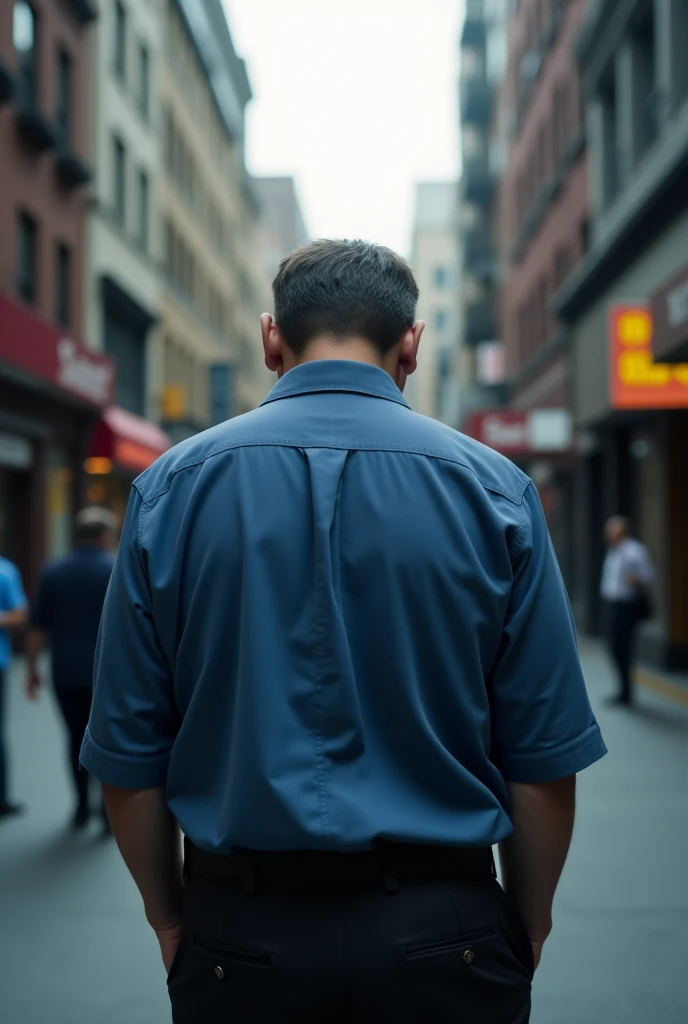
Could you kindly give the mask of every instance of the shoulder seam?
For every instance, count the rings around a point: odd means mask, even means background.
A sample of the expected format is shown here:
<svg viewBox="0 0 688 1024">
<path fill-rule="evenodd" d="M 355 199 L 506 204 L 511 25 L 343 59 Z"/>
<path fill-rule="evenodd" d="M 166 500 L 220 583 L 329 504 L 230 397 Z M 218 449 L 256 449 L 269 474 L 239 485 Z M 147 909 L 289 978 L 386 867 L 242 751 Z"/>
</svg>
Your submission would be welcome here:
<svg viewBox="0 0 688 1024">
<path fill-rule="evenodd" d="M 527 477 L 523 477 L 521 488 L 511 491 L 499 487 L 484 480 L 467 461 L 443 450 L 422 446 L 400 445 L 380 445 L 373 443 L 365 443 L 349 446 L 334 438 L 325 438 L 315 443 L 302 440 L 279 438 L 251 438 L 224 444 L 186 462 L 175 468 L 163 487 L 147 498 L 143 492 L 138 481 L 133 484 L 145 507 L 164 495 L 170 488 L 174 479 L 179 473 L 203 464 L 210 459 L 226 452 L 243 448 L 263 446 L 299 449 L 328 448 L 352 451 L 387 452 L 424 456 L 454 463 L 469 471 L 485 490 L 499 495 L 519 507 L 531 481 Z"/>
</svg>

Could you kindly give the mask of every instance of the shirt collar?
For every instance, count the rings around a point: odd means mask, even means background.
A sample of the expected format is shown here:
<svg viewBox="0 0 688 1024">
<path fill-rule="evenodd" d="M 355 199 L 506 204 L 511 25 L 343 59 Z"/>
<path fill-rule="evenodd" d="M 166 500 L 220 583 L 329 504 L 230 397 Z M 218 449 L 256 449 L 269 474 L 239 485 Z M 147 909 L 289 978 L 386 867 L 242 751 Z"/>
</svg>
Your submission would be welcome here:
<svg viewBox="0 0 688 1024">
<path fill-rule="evenodd" d="M 273 387 L 262 404 L 288 397 L 310 393 L 325 392 L 353 392 L 380 398 L 410 407 L 389 374 L 378 366 L 353 360 L 323 359 L 310 361 L 300 364 L 283 375 Z"/>
</svg>

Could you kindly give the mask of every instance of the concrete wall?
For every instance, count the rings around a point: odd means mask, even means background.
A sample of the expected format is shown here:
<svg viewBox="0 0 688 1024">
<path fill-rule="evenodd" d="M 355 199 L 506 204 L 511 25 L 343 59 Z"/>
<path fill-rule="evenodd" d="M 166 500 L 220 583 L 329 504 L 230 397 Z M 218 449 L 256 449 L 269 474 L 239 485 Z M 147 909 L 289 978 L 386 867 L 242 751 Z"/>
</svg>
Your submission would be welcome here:
<svg viewBox="0 0 688 1024">
<path fill-rule="evenodd" d="M 114 3 L 100 4 L 100 16 L 96 24 L 91 64 L 91 87 L 94 100 L 91 117 L 92 158 L 95 174 L 91 215 L 89 221 L 86 319 L 89 342 L 98 350 L 104 348 L 104 322 L 100 283 L 102 275 L 109 275 L 151 315 L 159 315 L 161 296 L 161 224 L 159 216 L 160 199 L 161 137 L 160 71 L 163 0 L 142 3 L 131 0 L 125 5 L 127 20 L 126 82 L 122 84 L 115 75 L 113 55 L 114 25 Z M 147 337 L 146 414 L 156 420 L 159 414 L 160 366 L 158 333 L 154 328 Z M 126 146 L 126 217 L 124 225 L 119 225 L 113 215 L 113 132 Z M 149 183 L 149 243 L 147 252 L 142 250 L 137 239 L 138 215 L 138 175 L 141 170 L 147 174 Z M 150 113 L 147 121 L 138 108 L 138 45 L 144 42 L 149 52 L 150 82 Z"/>
</svg>

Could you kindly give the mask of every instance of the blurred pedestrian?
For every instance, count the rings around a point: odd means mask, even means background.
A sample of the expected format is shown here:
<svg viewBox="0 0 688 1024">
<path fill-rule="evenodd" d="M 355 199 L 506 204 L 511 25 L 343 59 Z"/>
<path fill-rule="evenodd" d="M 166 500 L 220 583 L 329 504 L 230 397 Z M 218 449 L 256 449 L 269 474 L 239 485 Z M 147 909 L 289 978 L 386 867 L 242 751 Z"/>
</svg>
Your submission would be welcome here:
<svg viewBox="0 0 688 1024">
<path fill-rule="evenodd" d="M 115 516 L 106 509 L 91 507 L 82 510 L 76 517 L 76 547 L 74 552 L 47 565 L 42 574 L 30 615 L 30 628 L 27 644 L 27 694 L 32 699 L 37 699 L 42 686 L 38 664 L 39 655 L 46 643 L 52 654 L 52 677 L 55 694 L 68 735 L 70 768 L 77 800 L 73 823 L 76 829 L 84 828 L 90 820 L 89 775 L 79 766 L 79 752 L 88 721 L 92 698 L 94 656 L 101 614 L 114 563 L 111 552 L 116 524 Z M 104 830 L 109 829 L 104 815 Z"/>
<path fill-rule="evenodd" d="M 618 671 L 620 688 L 618 693 L 608 701 L 613 705 L 629 706 L 632 702 L 632 665 L 635 635 L 640 622 L 651 616 L 650 588 L 654 580 L 654 569 L 647 549 L 637 540 L 631 536 L 629 519 L 618 515 L 610 518 L 605 525 L 605 534 L 608 550 L 603 567 L 601 586 L 601 594 L 607 606 L 609 648 Z"/>
<path fill-rule="evenodd" d="M 22 805 L 12 801 L 9 796 L 8 769 L 8 760 L 4 734 L 4 723 L 6 692 L 6 678 L 12 655 L 11 631 L 24 627 L 27 615 L 27 602 L 18 568 L 6 558 L 0 556 L 0 819 L 15 815 L 22 811 Z"/>
<path fill-rule="evenodd" d="M 529 1019 L 532 975 L 549 932 L 554 891 L 567 854 L 574 817 L 575 774 L 606 752 L 585 691 L 570 611 L 535 487 L 511 462 L 448 428 L 412 412 L 401 393 L 414 368 L 423 324 L 414 320 L 418 290 L 409 266 L 390 250 L 362 242 L 318 242 L 286 258 L 274 283 L 275 316 L 261 319 L 267 366 L 280 377 L 261 408 L 195 437 L 168 453 L 135 482 L 102 625 L 93 706 L 81 762 L 102 780 L 112 827 L 160 942 L 176 1024 L 264 1021 L 473 1021 L 521 1024 Z M 495 879 L 492 845 L 501 844 L 505 893 Z M 183 874 L 179 826 L 186 839 Z"/>
</svg>

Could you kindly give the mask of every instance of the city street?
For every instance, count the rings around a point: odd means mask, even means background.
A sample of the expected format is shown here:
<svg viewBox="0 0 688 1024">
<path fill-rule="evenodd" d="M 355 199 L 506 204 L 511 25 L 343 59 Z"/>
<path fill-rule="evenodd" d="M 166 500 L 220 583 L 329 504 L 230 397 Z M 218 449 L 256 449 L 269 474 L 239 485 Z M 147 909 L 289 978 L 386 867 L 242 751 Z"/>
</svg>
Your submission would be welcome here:
<svg viewBox="0 0 688 1024">
<path fill-rule="evenodd" d="M 589 684 L 610 754 L 580 778 L 580 814 L 571 857 L 558 897 L 554 933 L 546 950 L 535 988 L 534 1024 L 684 1024 L 688 1017 L 688 983 L 684 960 L 688 946 L 688 889 L 685 866 L 688 843 L 688 707 L 642 689 L 637 712 L 607 710 L 600 701 L 612 689 L 607 663 L 597 647 L 585 646 L 584 659 Z M 162 1024 L 169 1019 L 163 972 L 153 935 L 145 927 L 138 897 L 111 841 L 101 839 L 95 823 L 91 834 L 73 836 L 65 827 L 71 808 L 62 754 L 62 737 L 51 699 L 45 696 L 37 707 L 25 703 L 16 677 L 10 688 L 8 726 L 16 796 L 28 803 L 29 813 L 22 819 L 0 825 L 0 1018 L 7 1024 Z"/>
</svg>

